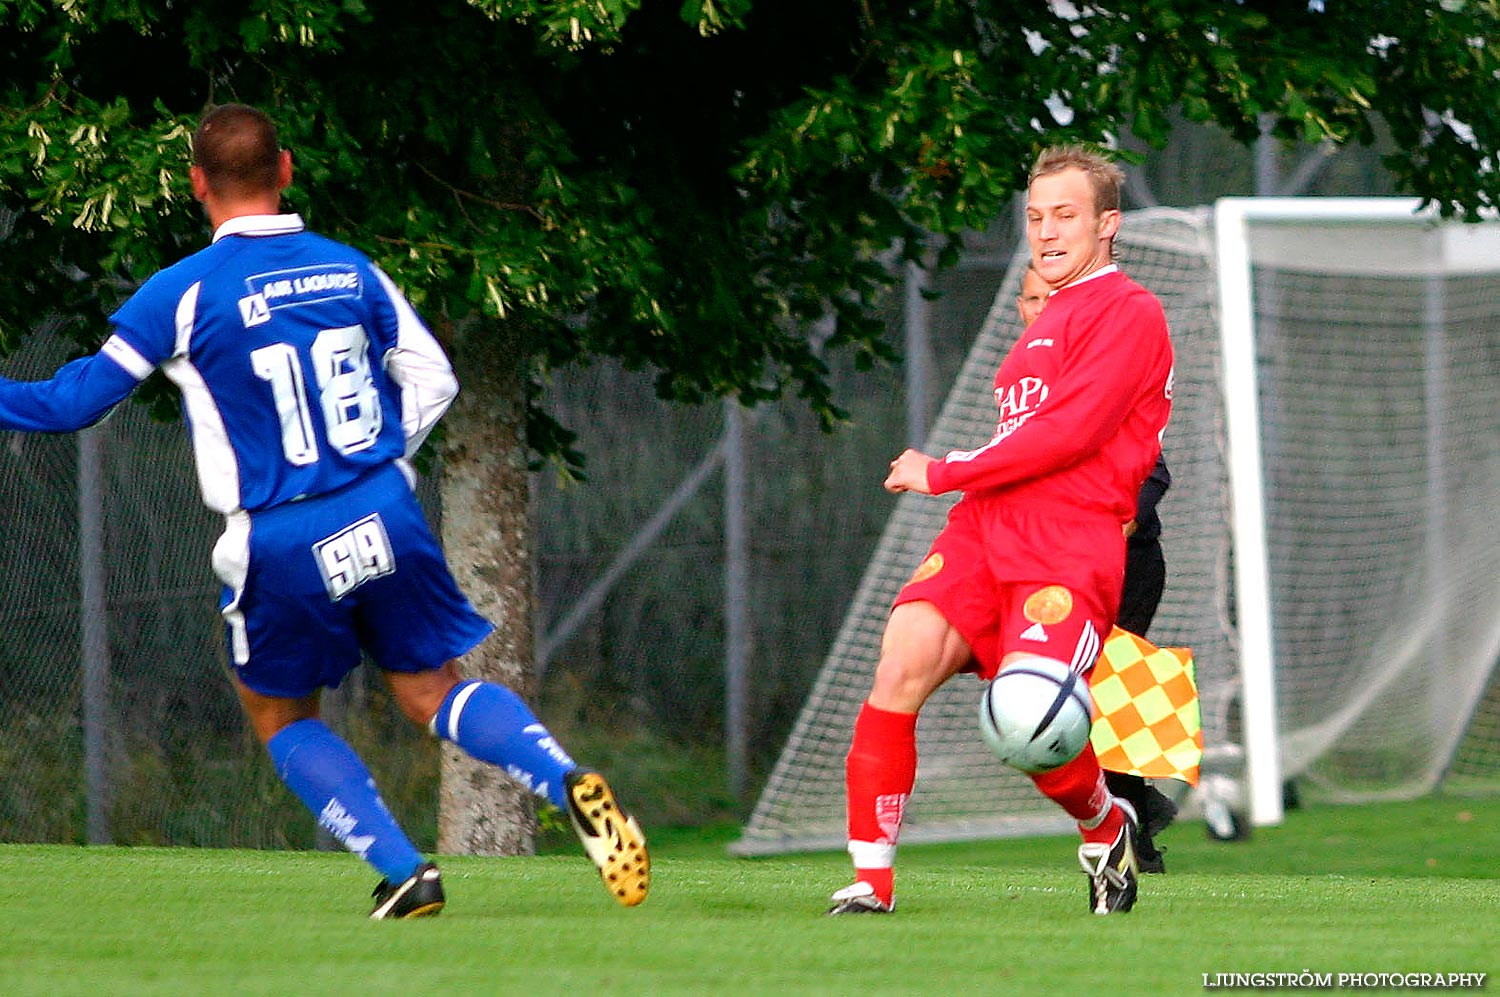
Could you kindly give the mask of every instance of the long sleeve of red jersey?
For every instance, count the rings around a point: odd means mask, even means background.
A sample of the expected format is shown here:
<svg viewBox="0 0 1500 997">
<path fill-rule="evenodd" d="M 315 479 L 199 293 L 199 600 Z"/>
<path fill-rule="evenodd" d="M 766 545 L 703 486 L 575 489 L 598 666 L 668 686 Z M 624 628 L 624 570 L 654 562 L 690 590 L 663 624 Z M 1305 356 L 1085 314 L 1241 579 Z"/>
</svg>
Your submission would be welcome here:
<svg viewBox="0 0 1500 997">
<path fill-rule="evenodd" d="M 1109 288 L 1102 277 L 1097 287 L 1079 286 L 1059 292 L 1002 363 L 994 388 L 1000 418 L 992 441 L 975 450 L 952 452 L 928 466 L 928 485 L 934 493 L 1001 488 L 1052 474 L 1098 454 L 1120 431 L 1128 416 L 1142 400 L 1166 394 L 1172 354 L 1164 315 L 1156 298 L 1119 274 L 1127 289 Z M 1164 427 L 1168 403 L 1163 399 L 1157 433 Z"/>
</svg>

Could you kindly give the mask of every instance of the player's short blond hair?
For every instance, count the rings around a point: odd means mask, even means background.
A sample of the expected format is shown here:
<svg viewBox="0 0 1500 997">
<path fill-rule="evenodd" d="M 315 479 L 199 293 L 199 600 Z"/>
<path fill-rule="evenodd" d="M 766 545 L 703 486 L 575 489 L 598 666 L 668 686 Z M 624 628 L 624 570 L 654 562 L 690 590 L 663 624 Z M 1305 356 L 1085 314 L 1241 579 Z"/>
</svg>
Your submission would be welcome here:
<svg viewBox="0 0 1500 997">
<path fill-rule="evenodd" d="M 1067 169 L 1079 169 L 1087 175 L 1092 190 L 1096 215 L 1120 209 L 1120 189 L 1124 181 L 1124 172 L 1115 162 L 1097 150 L 1080 145 L 1069 144 L 1049 147 L 1039 154 L 1029 173 L 1028 186 L 1040 177 L 1056 174 Z"/>
</svg>

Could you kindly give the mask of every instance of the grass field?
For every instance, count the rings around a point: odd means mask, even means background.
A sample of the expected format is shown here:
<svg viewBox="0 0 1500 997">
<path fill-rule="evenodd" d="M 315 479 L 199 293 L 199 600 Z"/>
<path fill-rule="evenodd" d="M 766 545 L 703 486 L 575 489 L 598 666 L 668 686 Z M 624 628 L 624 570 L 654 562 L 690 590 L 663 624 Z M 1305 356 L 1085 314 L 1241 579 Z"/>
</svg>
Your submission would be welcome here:
<svg viewBox="0 0 1500 997">
<path fill-rule="evenodd" d="M 0 991 L 9 994 L 272 994 L 885 993 L 1168 994 L 1204 992 L 1204 974 L 1233 973 L 1500 973 L 1500 799 L 1448 797 L 1373 807 L 1307 807 L 1240 843 L 1208 842 L 1201 823 L 1181 823 L 1164 833 L 1169 873 L 1145 878 L 1136 912 L 1104 918 L 1088 915 L 1072 838 L 1049 838 L 906 848 L 900 859 L 896 916 L 823 918 L 826 895 L 848 881 L 847 859 L 839 853 L 747 860 L 724 855 L 733 831 L 656 831 L 652 896 L 637 910 L 616 908 L 578 854 L 512 859 L 443 859 L 450 904 L 438 919 L 391 923 L 364 920 L 373 876 L 359 860 L 337 853 L 0 845 Z"/>
</svg>

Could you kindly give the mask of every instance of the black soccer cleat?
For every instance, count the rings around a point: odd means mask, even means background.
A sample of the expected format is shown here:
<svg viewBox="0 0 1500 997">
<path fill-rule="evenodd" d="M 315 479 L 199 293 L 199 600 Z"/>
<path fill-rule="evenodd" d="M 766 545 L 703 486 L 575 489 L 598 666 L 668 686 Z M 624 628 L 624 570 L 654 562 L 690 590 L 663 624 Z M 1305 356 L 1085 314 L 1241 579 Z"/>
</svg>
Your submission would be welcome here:
<svg viewBox="0 0 1500 997">
<path fill-rule="evenodd" d="M 597 868 L 606 888 L 617 902 L 625 906 L 636 906 L 645 899 L 649 887 L 650 863 L 644 834 L 636 820 L 621 809 L 603 776 L 591 770 L 578 767 L 567 775 L 565 781 L 570 819 L 587 855 Z"/>
<path fill-rule="evenodd" d="M 407 919 L 437 915 L 445 905 L 445 896 L 438 867 L 429 861 L 418 867 L 412 876 L 398 884 L 392 885 L 389 880 L 382 880 L 373 891 L 375 906 L 369 917 L 374 920 L 387 919 Z"/>
<path fill-rule="evenodd" d="M 1154 838 L 1173 822 L 1178 812 L 1177 804 L 1145 778 L 1136 774 L 1105 771 L 1106 783 L 1112 795 L 1129 803 L 1139 817 L 1136 833 L 1135 848 L 1138 868 L 1141 873 L 1165 873 L 1164 850 L 1157 847 Z"/>
<path fill-rule="evenodd" d="M 1115 804 L 1122 810 L 1125 819 L 1113 843 L 1086 842 L 1079 846 L 1078 855 L 1081 866 L 1089 878 L 1089 909 L 1094 914 L 1105 915 L 1130 911 L 1136 901 L 1138 867 L 1135 852 L 1136 818 L 1128 804 L 1117 800 Z"/>
<path fill-rule="evenodd" d="M 1169 797 L 1148 783 L 1144 788 L 1140 809 L 1141 822 L 1136 843 L 1136 853 L 1139 870 L 1143 873 L 1165 873 L 1163 849 L 1156 846 L 1154 838 L 1173 822 L 1178 813 L 1178 805 Z"/>
<path fill-rule="evenodd" d="M 1143 874 L 1165 874 L 1164 849 L 1157 847 L 1151 839 L 1142 833 L 1136 843 L 1136 852 L 1138 871 Z"/>
<path fill-rule="evenodd" d="M 1167 795 L 1148 783 L 1144 795 L 1144 806 L 1139 813 L 1144 834 L 1154 837 L 1159 834 L 1173 822 L 1179 811 L 1178 805 Z"/>
</svg>

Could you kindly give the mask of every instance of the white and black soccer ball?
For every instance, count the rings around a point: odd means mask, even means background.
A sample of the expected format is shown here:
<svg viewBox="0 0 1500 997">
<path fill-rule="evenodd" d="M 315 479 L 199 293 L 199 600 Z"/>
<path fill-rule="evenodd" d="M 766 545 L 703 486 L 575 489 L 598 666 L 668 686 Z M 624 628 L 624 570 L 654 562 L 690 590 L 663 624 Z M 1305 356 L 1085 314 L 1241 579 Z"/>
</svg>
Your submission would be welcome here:
<svg viewBox="0 0 1500 997">
<path fill-rule="evenodd" d="M 985 741 L 1003 763 L 1030 774 L 1052 771 L 1077 757 L 1089 741 L 1092 723 L 1092 702 L 1086 679 L 1058 660 L 1030 656 L 1007 665 L 986 687 L 980 701 L 979 726 Z"/>
</svg>

